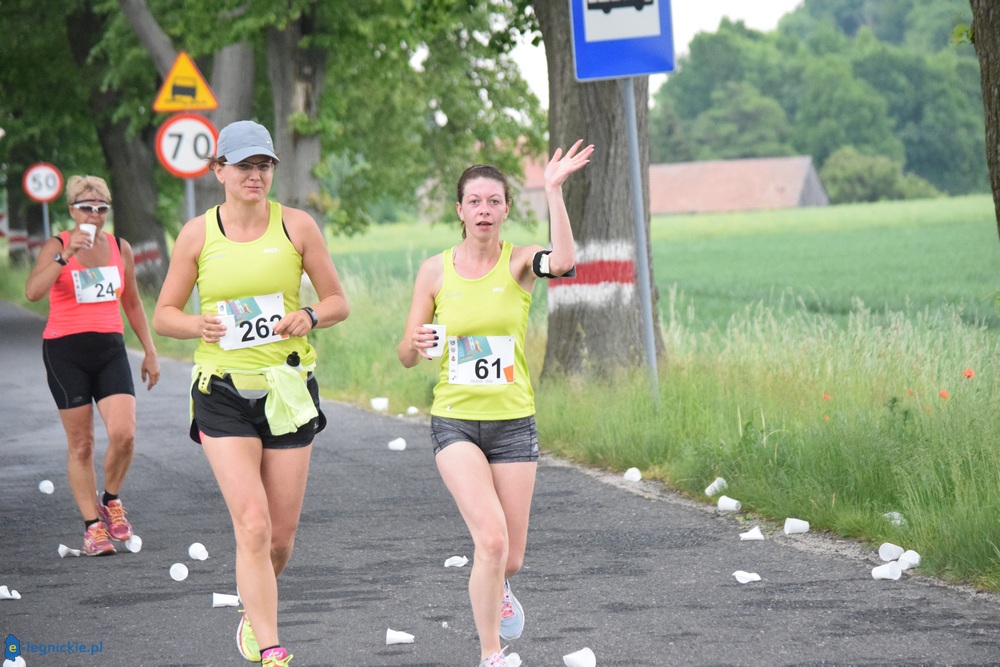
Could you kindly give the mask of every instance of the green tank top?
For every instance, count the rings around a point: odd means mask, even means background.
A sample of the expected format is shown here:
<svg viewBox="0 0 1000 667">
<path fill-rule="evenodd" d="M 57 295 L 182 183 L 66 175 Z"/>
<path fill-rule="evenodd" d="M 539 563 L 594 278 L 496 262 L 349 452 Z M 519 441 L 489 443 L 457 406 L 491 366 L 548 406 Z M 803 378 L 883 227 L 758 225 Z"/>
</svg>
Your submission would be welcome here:
<svg viewBox="0 0 1000 667">
<path fill-rule="evenodd" d="M 503 420 L 527 417 L 535 414 L 533 394 L 524 353 L 524 342 L 532 296 L 520 286 L 509 270 L 513 245 L 503 241 L 500 257 L 495 267 L 483 278 L 469 280 L 458 275 L 453 264 L 454 247 L 442 253 L 443 277 L 441 288 L 435 299 L 435 316 L 437 323 L 446 325 L 447 347 L 442 357 L 438 382 L 435 388 L 431 414 L 442 417 L 473 420 Z"/>
<path fill-rule="evenodd" d="M 194 364 L 220 369 L 249 370 L 284 364 L 291 352 L 298 352 L 302 366 L 316 361 L 316 352 L 306 338 L 293 336 L 262 343 L 282 310 L 286 314 L 300 308 L 299 294 L 302 272 L 302 258 L 286 234 L 282 220 L 280 203 L 270 202 L 270 214 L 267 230 L 260 238 L 247 242 L 235 242 L 225 237 L 219 226 L 218 207 L 210 208 L 205 215 L 205 244 L 199 256 L 197 285 L 203 313 L 221 313 L 219 308 L 239 319 L 227 333 L 238 346 L 251 345 L 227 350 L 219 344 L 201 341 L 194 353 Z"/>
</svg>

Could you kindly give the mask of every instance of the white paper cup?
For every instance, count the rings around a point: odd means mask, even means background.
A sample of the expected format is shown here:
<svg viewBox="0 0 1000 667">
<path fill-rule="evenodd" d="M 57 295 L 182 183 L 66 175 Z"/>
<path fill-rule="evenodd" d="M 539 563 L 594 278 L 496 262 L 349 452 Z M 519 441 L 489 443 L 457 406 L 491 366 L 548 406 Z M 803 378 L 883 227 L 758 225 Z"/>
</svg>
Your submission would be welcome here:
<svg viewBox="0 0 1000 667">
<path fill-rule="evenodd" d="M 784 530 L 785 534 L 805 533 L 809 531 L 809 522 L 795 518 L 786 518 L 784 526 Z"/>
<path fill-rule="evenodd" d="M 16 599 L 6 585 L 0 585 L 0 599 Z"/>
<path fill-rule="evenodd" d="M 900 578 L 902 570 L 898 562 L 894 560 L 872 569 L 872 579 L 880 579 L 897 580 Z"/>
<path fill-rule="evenodd" d="M 446 325 L 438 324 L 424 324 L 423 326 L 434 330 L 438 338 L 435 346 L 429 348 L 425 348 L 428 355 L 433 358 L 442 356 L 444 350 L 447 346 Z"/>
<path fill-rule="evenodd" d="M 392 440 L 388 442 L 388 448 L 393 451 L 402 451 L 406 449 L 406 442 L 404 438 L 399 437 Z"/>
<path fill-rule="evenodd" d="M 46 479 L 41 481 L 38 487 L 40 492 L 47 494 L 52 494 L 54 491 L 54 485 L 52 481 Z"/>
<path fill-rule="evenodd" d="M 468 558 L 464 556 L 452 556 L 447 559 L 444 564 L 445 567 L 464 567 L 468 562 Z"/>
<path fill-rule="evenodd" d="M 94 241 L 96 233 L 96 225 L 89 223 L 83 223 L 79 225 L 79 229 L 87 234 L 92 245 Z"/>
<path fill-rule="evenodd" d="M 221 607 L 235 607 L 239 606 L 239 596 L 228 594 L 213 593 L 213 600 L 212 605 L 214 608 Z"/>
<path fill-rule="evenodd" d="M 190 557 L 195 560 L 206 560 L 209 556 L 206 548 L 202 543 L 196 542 L 191 544 L 188 551 Z"/>
<path fill-rule="evenodd" d="M 388 397 L 377 397 L 370 399 L 371 408 L 377 411 L 384 411 L 388 409 L 389 401 Z"/>
<path fill-rule="evenodd" d="M 395 630 L 388 628 L 386 632 L 386 645 L 413 643 L 414 641 L 414 635 L 404 632 Z"/>
<path fill-rule="evenodd" d="M 133 534 L 133 536 L 129 538 L 125 541 L 125 546 L 130 552 L 134 553 L 138 553 L 142 548 L 143 542 L 141 537 L 137 535 Z"/>
<path fill-rule="evenodd" d="M 419 415 L 420 411 L 419 410 L 416 406 L 409 406 L 406 411 L 407 416 L 414 416 Z"/>
<path fill-rule="evenodd" d="M 80 557 L 80 550 L 70 548 L 63 544 L 59 544 L 58 551 L 60 557 L 63 558 L 68 555 L 71 555 L 76 557 Z"/>
<path fill-rule="evenodd" d="M 760 526 L 756 526 L 748 531 L 740 534 L 740 541 L 746 541 L 763 540 L 765 539 L 759 527 Z"/>
<path fill-rule="evenodd" d="M 171 578 L 176 581 L 182 581 L 186 579 L 188 575 L 188 567 L 182 563 L 175 563 L 170 567 L 169 572 Z"/>
<path fill-rule="evenodd" d="M 623 478 L 627 481 L 634 482 L 639 482 L 642 478 L 641 471 L 635 467 L 631 467 L 624 473 Z"/>
<path fill-rule="evenodd" d="M 582 649 L 577 651 L 563 656 L 563 662 L 566 667 L 596 667 L 596 657 L 592 650 L 587 646 Z"/>
<path fill-rule="evenodd" d="M 717 477 L 705 490 L 705 494 L 710 497 L 728 488 L 728 485 L 725 479 L 721 477 Z"/>
<path fill-rule="evenodd" d="M 760 581 L 761 577 L 756 573 L 752 573 L 738 570 L 733 573 L 733 575 L 739 583 L 744 584 L 756 581 Z"/>
<path fill-rule="evenodd" d="M 725 495 L 721 495 L 717 505 L 719 510 L 726 511 L 739 511 L 741 508 L 741 502 Z"/>
<path fill-rule="evenodd" d="M 903 554 L 905 550 L 901 547 L 892 543 L 885 542 L 879 548 L 879 557 L 884 561 L 893 561 L 899 558 Z"/>
<path fill-rule="evenodd" d="M 908 550 L 901 554 L 897 561 L 903 571 L 904 570 L 919 566 L 921 558 L 919 553 L 913 550 Z"/>
</svg>

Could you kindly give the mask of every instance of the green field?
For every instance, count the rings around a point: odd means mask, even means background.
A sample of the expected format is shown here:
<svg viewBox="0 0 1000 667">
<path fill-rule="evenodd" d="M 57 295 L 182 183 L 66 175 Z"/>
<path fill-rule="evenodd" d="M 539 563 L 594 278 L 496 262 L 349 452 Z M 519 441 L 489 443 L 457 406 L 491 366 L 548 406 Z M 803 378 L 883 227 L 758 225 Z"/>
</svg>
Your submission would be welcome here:
<svg viewBox="0 0 1000 667">
<path fill-rule="evenodd" d="M 887 539 L 923 554 L 920 571 L 1000 591 L 1000 526 L 995 515 L 1000 499 L 1000 428 L 997 288 L 1000 245 L 990 196 L 723 215 L 658 218 L 652 224 L 652 248 L 666 356 L 659 366 L 660 402 L 652 405 L 644 372 L 632 369 L 609 386 L 573 377 L 536 382 L 539 432 L 546 453 L 617 472 L 632 466 L 682 492 L 710 503 L 701 491 L 719 474 L 729 481 L 728 495 L 742 501 L 748 521 L 796 516 L 823 530 L 877 544 Z M 460 239 L 456 228 L 415 223 L 378 226 L 359 239 L 333 239 L 330 245 L 353 308 L 345 324 L 313 335 L 321 357 L 319 375 L 326 396 L 367 406 L 372 396 L 389 396 L 391 411 L 429 407 L 435 373 L 429 362 L 407 371 L 397 362 L 395 351 L 409 304 L 413 276 L 420 261 Z M 538 287 L 526 347 L 537 379 L 545 345 L 545 287 Z M 7 269 L 0 284 L 4 298 L 19 299 L 25 273 Z M 508 229 L 507 237 L 516 243 L 545 242 L 545 230 Z M 158 340 L 164 352 L 184 356 L 191 346 Z M 898 527 L 885 519 L 886 512 L 900 512 L 907 521 Z"/>
</svg>

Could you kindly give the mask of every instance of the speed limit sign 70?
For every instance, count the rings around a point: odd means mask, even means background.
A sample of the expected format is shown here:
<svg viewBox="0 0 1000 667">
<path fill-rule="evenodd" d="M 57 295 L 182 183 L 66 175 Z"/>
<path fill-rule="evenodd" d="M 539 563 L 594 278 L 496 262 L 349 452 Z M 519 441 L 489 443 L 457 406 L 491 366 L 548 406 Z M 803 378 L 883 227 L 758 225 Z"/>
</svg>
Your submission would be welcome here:
<svg viewBox="0 0 1000 667">
<path fill-rule="evenodd" d="M 180 178 L 191 179 L 199 177 L 206 173 L 209 168 L 206 159 L 215 155 L 218 133 L 213 124 L 206 118 L 200 115 L 191 113 L 183 113 L 172 116 L 159 128 L 156 138 L 156 153 L 162 165 L 173 175 Z"/>
<path fill-rule="evenodd" d="M 58 168 L 51 164 L 44 162 L 40 162 L 32 165 L 24 172 L 22 184 L 27 195 L 34 201 L 40 203 L 46 203 L 54 201 L 61 193 L 63 186 L 63 177 Z"/>
</svg>

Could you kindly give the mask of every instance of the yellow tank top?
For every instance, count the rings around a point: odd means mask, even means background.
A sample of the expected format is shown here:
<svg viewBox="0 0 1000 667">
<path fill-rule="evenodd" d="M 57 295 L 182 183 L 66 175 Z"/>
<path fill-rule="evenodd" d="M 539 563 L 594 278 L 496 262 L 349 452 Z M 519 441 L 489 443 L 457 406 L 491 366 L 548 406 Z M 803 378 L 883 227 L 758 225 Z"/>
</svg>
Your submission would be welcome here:
<svg viewBox="0 0 1000 667">
<path fill-rule="evenodd" d="M 286 314 L 300 308 L 299 294 L 302 272 L 302 259 L 286 234 L 282 220 L 280 203 L 270 202 L 270 215 L 266 232 L 258 239 L 247 242 L 234 242 L 224 235 L 219 226 L 218 207 L 210 208 L 205 215 L 205 244 L 199 256 L 197 285 L 203 313 L 219 313 L 221 302 L 228 311 L 238 310 L 253 298 L 281 294 L 280 302 L 275 296 L 268 302 Z M 220 344 L 200 342 L 194 354 L 195 364 L 222 369 L 249 370 L 284 364 L 290 352 L 298 352 L 302 366 L 316 361 L 316 352 L 305 337 L 290 337 L 250 347 L 225 350 Z M 241 345 L 250 343 L 276 321 L 265 318 L 258 322 L 249 317 L 245 317 L 234 329 Z"/>
<path fill-rule="evenodd" d="M 469 280 L 458 275 L 453 264 L 454 247 L 442 253 L 443 279 L 441 288 L 435 299 L 435 316 L 437 323 L 446 325 L 447 347 L 441 358 L 441 367 L 430 414 L 442 417 L 475 420 L 502 420 L 522 418 L 535 414 L 533 394 L 524 353 L 524 341 L 532 295 L 520 286 L 509 270 L 513 245 L 503 241 L 500 257 L 495 267 L 483 278 Z M 505 347 L 512 339 L 512 355 L 507 355 Z"/>
</svg>

